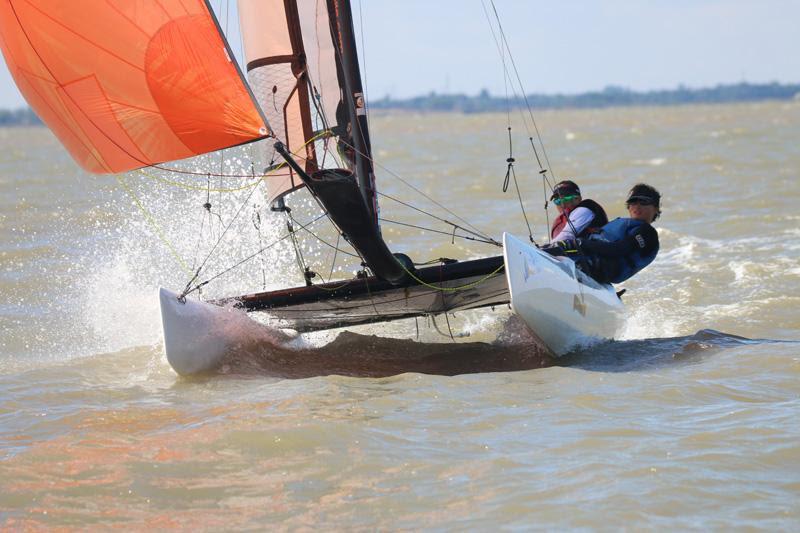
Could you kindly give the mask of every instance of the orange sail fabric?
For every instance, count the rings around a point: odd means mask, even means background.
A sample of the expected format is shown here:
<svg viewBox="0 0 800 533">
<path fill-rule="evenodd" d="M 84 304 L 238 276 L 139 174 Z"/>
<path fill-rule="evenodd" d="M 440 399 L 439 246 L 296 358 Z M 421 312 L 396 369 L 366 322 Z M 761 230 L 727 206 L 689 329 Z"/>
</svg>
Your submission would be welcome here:
<svg viewBox="0 0 800 533">
<path fill-rule="evenodd" d="M 230 55 L 206 1 L 202 0 L 0 0 L 0 44 L 6 63 L 26 100 L 85 170 L 97 173 L 122 172 L 158 163 L 181 159 L 248 142 L 266 136 L 270 131 Z"/>
</svg>

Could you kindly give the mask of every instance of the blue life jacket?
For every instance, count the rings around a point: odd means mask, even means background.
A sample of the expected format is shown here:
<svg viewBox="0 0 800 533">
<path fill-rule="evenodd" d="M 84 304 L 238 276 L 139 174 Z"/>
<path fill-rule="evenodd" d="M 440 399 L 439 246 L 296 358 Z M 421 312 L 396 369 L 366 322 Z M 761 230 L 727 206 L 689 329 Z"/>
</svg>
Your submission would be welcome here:
<svg viewBox="0 0 800 533">
<path fill-rule="evenodd" d="M 646 254 L 638 248 L 629 254 L 615 259 L 618 263 L 614 275 L 610 281 L 612 283 L 620 283 L 630 278 L 651 263 L 655 258 L 659 249 L 657 245 L 655 249 Z M 629 218 L 617 218 L 604 226 L 598 233 L 593 234 L 588 238 L 591 240 L 602 240 L 610 242 L 617 242 L 634 233 L 646 222 Z"/>
</svg>

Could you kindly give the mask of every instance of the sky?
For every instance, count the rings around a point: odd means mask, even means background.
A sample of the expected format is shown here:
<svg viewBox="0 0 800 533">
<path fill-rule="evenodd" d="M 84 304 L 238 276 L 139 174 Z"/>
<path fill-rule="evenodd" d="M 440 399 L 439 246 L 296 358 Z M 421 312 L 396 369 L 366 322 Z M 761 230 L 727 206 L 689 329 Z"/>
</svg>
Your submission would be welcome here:
<svg viewBox="0 0 800 533">
<path fill-rule="evenodd" d="M 800 0 L 493 0 L 497 10 L 526 93 L 581 93 L 612 85 L 637 90 L 666 89 L 684 85 L 690 87 L 709 87 L 720 83 L 765 82 L 800 83 Z M 503 67 L 483 6 L 491 10 L 490 0 L 351 0 L 359 41 L 368 98 L 377 99 L 388 95 L 398 99 L 432 92 L 476 94 L 484 88 L 494 95 L 505 95 Z M 241 47 L 234 0 L 210 0 L 238 56 Z M 0 72 L 0 108 L 16 108 L 25 104 L 4 64 Z"/>
</svg>

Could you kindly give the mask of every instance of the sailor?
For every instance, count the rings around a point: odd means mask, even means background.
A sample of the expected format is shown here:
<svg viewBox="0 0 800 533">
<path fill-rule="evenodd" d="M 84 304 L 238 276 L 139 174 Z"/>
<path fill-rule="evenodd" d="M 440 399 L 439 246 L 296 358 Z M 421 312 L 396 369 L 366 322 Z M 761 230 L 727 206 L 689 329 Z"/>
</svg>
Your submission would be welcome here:
<svg viewBox="0 0 800 533">
<path fill-rule="evenodd" d="M 575 182 L 568 180 L 560 181 L 554 188 L 551 199 L 558 209 L 559 214 L 554 221 L 551 230 L 551 241 L 563 241 L 585 237 L 594 232 L 608 223 L 608 218 L 603 208 L 594 200 L 582 198 L 580 189 Z"/>
<path fill-rule="evenodd" d="M 626 201 L 629 217 L 615 219 L 587 238 L 556 242 L 543 249 L 552 255 L 562 255 L 573 258 L 580 267 L 600 283 L 620 283 L 630 278 L 651 263 L 655 258 L 659 249 L 658 233 L 651 224 L 660 216 L 660 193 L 650 185 L 639 183 L 630 190 Z"/>
</svg>

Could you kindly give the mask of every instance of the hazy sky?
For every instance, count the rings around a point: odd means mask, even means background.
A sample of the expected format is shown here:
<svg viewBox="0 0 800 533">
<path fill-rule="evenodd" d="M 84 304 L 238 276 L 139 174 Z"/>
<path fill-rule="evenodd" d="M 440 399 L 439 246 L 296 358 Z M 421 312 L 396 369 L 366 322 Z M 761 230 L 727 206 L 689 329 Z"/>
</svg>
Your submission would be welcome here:
<svg viewBox="0 0 800 533">
<path fill-rule="evenodd" d="M 616 85 L 638 90 L 675 87 L 680 83 L 694 88 L 734 82 L 800 82 L 800 0 L 494 0 L 527 93 L 575 93 Z M 365 73 L 369 98 L 380 98 L 387 94 L 400 98 L 436 91 L 474 94 L 484 88 L 497 95 L 505 94 L 502 65 L 480 0 L 351 0 L 357 29 L 363 20 Z M 233 49 L 240 47 L 233 0 L 211 0 L 223 26 L 228 26 Z M 0 76 L 0 107 L 17 107 L 25 104 L 4 67 Z"/>
</svg>

